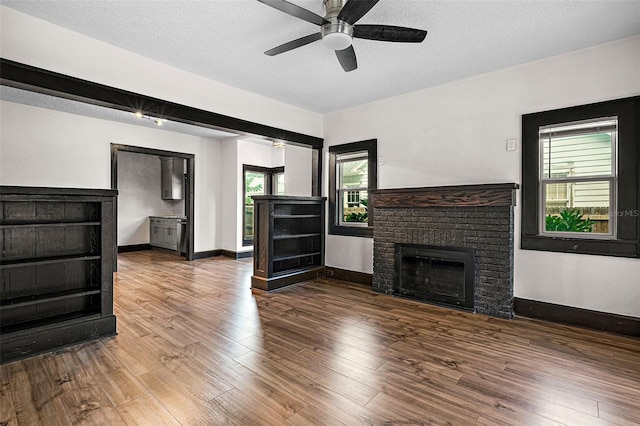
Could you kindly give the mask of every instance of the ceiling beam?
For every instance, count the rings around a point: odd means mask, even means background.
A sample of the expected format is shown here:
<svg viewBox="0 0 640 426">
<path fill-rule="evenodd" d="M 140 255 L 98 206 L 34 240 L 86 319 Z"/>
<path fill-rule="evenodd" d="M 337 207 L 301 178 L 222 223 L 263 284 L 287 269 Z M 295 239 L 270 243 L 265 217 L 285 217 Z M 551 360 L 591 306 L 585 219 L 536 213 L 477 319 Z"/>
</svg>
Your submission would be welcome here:
<svg viewBox="0 0 640 426">
<path fill-rule="evenodd" d="M 316 137 L 253 122 L 188 106 L 136 93 L 58 73 L 2 58 L 0 58 L 0 84 L 81 102 L 134 113 L 139 112 L 143 114 L 187 124 L 224 131 L 230 130 L 241 134 L 259 136 L 318 149 L 323 147 L 323 139 Z"/>
</svg>

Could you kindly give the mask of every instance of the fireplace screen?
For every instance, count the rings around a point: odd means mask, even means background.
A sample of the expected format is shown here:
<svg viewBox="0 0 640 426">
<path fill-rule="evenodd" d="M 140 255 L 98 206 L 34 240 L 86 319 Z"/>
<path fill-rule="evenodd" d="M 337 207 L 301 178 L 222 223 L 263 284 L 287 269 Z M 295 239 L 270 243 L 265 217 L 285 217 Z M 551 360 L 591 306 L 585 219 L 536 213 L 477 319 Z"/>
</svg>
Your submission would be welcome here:
<svg viewBox="0 0 640 426">
<path fill-rule="evenodd" d="M 394 294 L 401 296 L 458 307 L 473 309 L 474 259 L 474 250 L 468 249 L 447 248 L 421 245 L 401 244 L 395 244 L 395 275 Z"/>
</svg>

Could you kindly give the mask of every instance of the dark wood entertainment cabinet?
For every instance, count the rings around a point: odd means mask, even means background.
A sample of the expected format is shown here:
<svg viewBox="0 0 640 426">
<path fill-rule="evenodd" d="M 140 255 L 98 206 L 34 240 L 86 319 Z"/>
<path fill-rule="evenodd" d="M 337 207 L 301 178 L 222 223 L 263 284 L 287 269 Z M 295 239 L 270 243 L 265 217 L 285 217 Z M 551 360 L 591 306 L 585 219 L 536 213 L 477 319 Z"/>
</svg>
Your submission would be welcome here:
<svg viewBox="0 0 640 426">
<path fill-rule="evenodd" d="M 0 186 L 0 230 L 2 234 L 0 301 L 0 362 L 4 363 L 89 340 L 116 334 L 116 318 L 113 314 L 113 265 L 115 250 L 113 214 L 117 191 L 111 190 Z"/>
<path fill-rule="evenodd" d="M 268 291 L 315 278 L 324 274 L 325 203 L 326 197 L 307 197 L 266 195 L 264 196 L 254 196 L 254 273 L 252 277 L 252 287 Z"/>
</svg>

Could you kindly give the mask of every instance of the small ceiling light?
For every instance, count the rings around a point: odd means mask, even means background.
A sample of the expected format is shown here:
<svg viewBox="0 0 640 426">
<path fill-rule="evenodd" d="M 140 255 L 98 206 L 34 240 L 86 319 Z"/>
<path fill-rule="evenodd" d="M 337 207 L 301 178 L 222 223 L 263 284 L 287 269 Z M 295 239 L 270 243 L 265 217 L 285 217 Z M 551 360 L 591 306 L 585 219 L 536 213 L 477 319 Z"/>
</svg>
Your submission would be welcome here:
<svg viewBox="0 0 640 426">
<path fill-rule="evenodd" d="M 278 148 L 283 148 L 285 147 L 285 143 L 281 141 L 274 141 L 272 145 L 273 147 Z"/>
<path fill-rule="evenodd" d="M 338 32 L 334 32 L 325 35 L 322 40 L 323 45 L 328 48 L 334 50 L 342 50 L 348 48 L 352 43 L 352 39 L 350 35 L 344 33 Z"/>
<path fill-rule="evenodd" d="M 333 50 L 343 50 L 352 45 L 353 27 L 346 22 L 339 20 L 335 17 L 327 17 L 328 22 L 322 26 L 321 30 L 322 40 L 322 44 L 326 47 Z"/>
<path fill-rule="evenodd" d="M 148 120 L 154 122 L 157 126 L 161 126 L 164 124 L 162 123 L 166 121 L 167 120 L 145 115 L 141 112 L 138 111 L 133 114 L 139 119 L 143 119 Z"/>
</svg>

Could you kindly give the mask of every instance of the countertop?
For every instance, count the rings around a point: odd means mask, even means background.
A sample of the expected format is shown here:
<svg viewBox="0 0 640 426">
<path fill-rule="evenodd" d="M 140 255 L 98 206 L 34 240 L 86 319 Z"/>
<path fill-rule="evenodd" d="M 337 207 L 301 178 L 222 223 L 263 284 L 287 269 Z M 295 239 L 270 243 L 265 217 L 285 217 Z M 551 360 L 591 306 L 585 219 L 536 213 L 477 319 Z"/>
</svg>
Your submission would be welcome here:
<svg viewBox="0 0 640 426">
<path fill-rule="evenodd" d="M 157 215 L 153 216 L 149 216 L 150 218 L 169 219 L 181 219 L 186 220 L 186 216 L 172 215 Z"/>
</svg>

